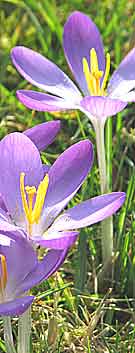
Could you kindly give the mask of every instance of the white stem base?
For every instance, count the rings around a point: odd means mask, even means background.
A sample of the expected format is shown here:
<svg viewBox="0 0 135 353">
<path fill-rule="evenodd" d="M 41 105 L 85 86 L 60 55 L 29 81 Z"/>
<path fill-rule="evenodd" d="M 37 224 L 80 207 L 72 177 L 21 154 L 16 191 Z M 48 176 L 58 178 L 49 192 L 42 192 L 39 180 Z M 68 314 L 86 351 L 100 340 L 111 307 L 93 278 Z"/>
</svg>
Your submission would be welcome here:
<svg viewBox="0 0 135 353">
<path fill-rule="evenodd" d="M 20 316 L 18 324 L 18 353 L 30 353 L 30 343 L 31 325 L 31 307 L 29 307 L 26 312 L 22 315 Z"/>
<path fill-rule="evenodd" d="M 16 353 L 16 351 L 14 345 L 12 333 L 11 320 L 11 318 L 9 317 L 5 317 L 7 316 L 3 317 L 4 331 L 4 339 L 6 347 L 6 352 L 9 353 Z"/>
<path fill-rule="evenodd" d="M 109 191 L 109 187 L 107 178 L 106 165 L 105 149 L 104 138 L 104 123 L 97 121 L 94 124 L 95 131 L 96 133 L 96 137 L 97 151 L 98 161 L 100 176 L 101 192 L 102 194 L 110 192 Z M 114 218 L 110 217 L 102 221 L 102 251 L 103 265 L 109 264 L 112 260 L 113 250 L 113 219 Z"/>
</svg>

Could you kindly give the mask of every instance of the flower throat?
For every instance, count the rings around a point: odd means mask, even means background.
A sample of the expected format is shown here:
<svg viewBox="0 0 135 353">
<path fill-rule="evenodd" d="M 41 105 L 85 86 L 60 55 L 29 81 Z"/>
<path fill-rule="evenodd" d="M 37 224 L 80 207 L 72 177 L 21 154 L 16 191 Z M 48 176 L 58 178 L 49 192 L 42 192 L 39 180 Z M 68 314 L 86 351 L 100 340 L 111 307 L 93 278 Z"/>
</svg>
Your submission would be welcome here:
<svg viewBox="0 0 135 353">
<path fill-rule="evenodd" d="M 86 58 L 84 57 L 82 61 L 83 66 L 83 70 L 87 85 L 90 95 L 95 96 L 102 96 L 106 95 L 106 94 L 105 90 L 109 74 L 110 70 L 110 55 L 111 54 L 107 53 L 106 58 L 106 62 L 105 75 L 104 72 L 100 70 L 99 69 L 98 60 L 96 52 L 94 48 L 93 47 L 90 51 L 90 69 Z M 100 82 L 102 77 L 104 73 L 104 76 L 102 83 Z"/>
<path fill-rule="evenodd" d="M 34 223 L 38 223 L 41 216 L 41 214 L 45 199 L 49 183 L 49 177 L 47 173 L 44 178 L 40 183 L 37 190 L 36 190 L 35 186 L 28 186 L 24 187 L 24 181 L 25 173 L 21 173 L 20 176 L 20 188 L 22 200 L 23 209 L 28 223 L 28 232 L 30 237 L 32 234 L 32 226 Z M 34 195 L 35 197 L 36 195 L 35 204 L 34 201 Z M 33 206 L 33 202 L 34 204 L 34 208 Z M 27 200 L 28 198 L 28 202 Z"/>
</svg>

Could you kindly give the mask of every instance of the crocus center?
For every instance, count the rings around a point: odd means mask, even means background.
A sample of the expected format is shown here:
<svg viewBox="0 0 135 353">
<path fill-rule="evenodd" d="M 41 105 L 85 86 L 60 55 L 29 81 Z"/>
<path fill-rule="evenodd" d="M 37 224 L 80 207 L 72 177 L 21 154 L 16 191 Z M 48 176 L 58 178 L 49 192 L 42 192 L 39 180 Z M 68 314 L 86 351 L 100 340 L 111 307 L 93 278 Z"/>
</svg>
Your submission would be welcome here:
<svg viewBox="0 0 135 353">
<path fill-rule="evenodd" d="M 0 260 L 1 268 L 0 283 L 0 293 L 3 297 L 4 295 L 4 290 L 6 286 L 7 282 L 7 267 L 6 260 L 5 256 L 0 254 Z"/>
<path fill-rule="evenodd" d="M 32 233 L 32 226 L 34 223 L 38 223 L 40 219 L 47 191 L 49 183 L 49 177 L 47 173 L 44 178 L 40 183 L 37 190 L 35 186 L 24 186 L 24 181 L 25 173 L 21 173 L 20 176 L 20 188 L 22 200 L 23 209 L 28 223 L 28 229 L 27 229 L 30 236 Z M 34 196 L 36 197 L 34 203 Z"/>
<path fill-rule="evenodd" d="M 83 64 L 83 70 L 87 85 L 90 95 L 97 96 L 102 96 L 106 95 L 106 94 L 105 90 L 109 74 L 110 70 L 110 55 L 111 54 L 107 53 L 106 58 L 106 63 L 105 74 L 103 71 L 99 70 L 98 60 L 96 52 L 94 48 L 93 47 L 90 51 L 90 68 L 86 58 L 84 57 L 82 62 Z M 103 76 L 104 73 L 104 77 L 102 83 L 101 85 L 101 79 Z"/>
</svg>

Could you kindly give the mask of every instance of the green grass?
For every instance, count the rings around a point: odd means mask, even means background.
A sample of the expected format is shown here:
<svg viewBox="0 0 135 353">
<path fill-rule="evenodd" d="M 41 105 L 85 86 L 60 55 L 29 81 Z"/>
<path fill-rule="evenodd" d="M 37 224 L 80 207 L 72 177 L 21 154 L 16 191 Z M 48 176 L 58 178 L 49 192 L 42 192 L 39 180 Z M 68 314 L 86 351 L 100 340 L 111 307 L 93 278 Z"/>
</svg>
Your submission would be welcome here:
<svg viewBox="0 0 135 353">
<path fill-rule="evenodd" d="M 114 218 L 115 242 L 114 265 L 113 281 L 110 282 L 110 293 L 107 287 L 104 294 L 96 291 L 98 274 L 101 268 L 101 236 L 99 224 L 82 231 L 79 242 L 71 250 L 66 261 L 57 275 L 33 290 L 37 297 L 33 307 L 32 341 L 34 353 L 48 352 L 53 353 L 77 353 L 82 352 L 93 353 L 135 353 L 135 258 L 135 138 L 135 124 L 134 105 L 129 105 L 117 118 L 109 119 L 106 128 L 106 145 L 107 171 L 110 188 L 114 191 L 122 190 L 127 192 L 127 197 L 125 205 Z M 30 84 L 23 80 L 16 71 L 10 60 L 10 49 L 16 45 L 24 45 L 38 51 L 52 60 L 68 74 L 71 75 L 65 60 L 62 47 L 62 38 L 63 24 L 70 13 L 77 9 L 90 15 L 100 29 L 104 42 L 106 52 L 109 51 L 111 55 L 111 70 L 114 70 L 120 61 L 135 44 L 134 22 L 135 18 L 135 5 L 134 0 L 105 0 L 101 1 L 75 0 L 64 1 L 58 0 L 0 0 L 0 19 L 1 23 L 0 34 L 0 60 L 1 64 L 0 77 L 0 92 L 1 96 L 0 115 L 0 138 L 13 131 L 21 131 L 36 124 L 53 119 L 60 118 L 62 125 L 61 132 L 54 142 L 41 157 L 52 164 L 57 156 L 70 145 L 85 138 L 89 138 L 95 146 L 95 135 L 92 127 L 88 119 L 77 112 L 52 114 L 38 112 L 34 115 L 16 100 L 15 91 L 21 88 L 30 88 Z M 79 201 L 100 194 L 99 176 L 97 165 L 95 148 L 95 158 L 92 170 L 81 190 L 70 204 L 74 205 Z M 5 346 L 3 340 L 3 328 L 1 319 L 0 324 L 0 352 L 5 352 Z M 16 339 L 16 331 L 17 319 L 13 319 L 13 326 L 14 336 Z"/>
</svg>

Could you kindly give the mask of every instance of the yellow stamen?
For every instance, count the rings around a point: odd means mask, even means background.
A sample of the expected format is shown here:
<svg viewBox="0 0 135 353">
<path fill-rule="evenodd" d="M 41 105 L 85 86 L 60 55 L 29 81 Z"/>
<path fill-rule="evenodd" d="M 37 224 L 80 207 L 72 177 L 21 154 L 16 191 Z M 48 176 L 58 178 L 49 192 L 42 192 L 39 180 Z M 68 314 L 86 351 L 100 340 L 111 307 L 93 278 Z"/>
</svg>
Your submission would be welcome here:
<svg viewBox="0 0 135 353">
<path fill-rule="evenodd" d="M 33 185 L 32 187 L 27 186 L 26 185 L 25 190 L 28 196 L 28 203 L 29 215 L 32 221 L 32 216 L 33 204 L 33 200 L 34 196 L 36 193 L 36 189 Z"/>
<path fill-rule="evenodd" d="M 3 292 L 6 286 L 7 282 L 7 267 L 6 260 L 5 256 L 0 254 L 1 270 L 0 285 L 0 291 L 3 295 Z"/>
<path fill-rule="evenodd" d="M 28 221 L 28 231 L 30 236 L 32 232 L 32 224 L 37 223 L 39 221 L 44 203 L 45 197 L 47 192 L 49 181 L 49 177 L 47 173 L 43 180 L 44 181 L 41 181 L 36 192 L 36 188 L 33 186 L 28 186 L 24 187 L 24 181 L 25 173 L 21 173 L 20 178 L 20 188 L 22 200 L 23 207 L 27 221 Z M 34 208 L 33 210 L 33 202 L 34 196 L 36 193 L 36 198 Z M 27 203 L 27 198 L 28 196 L 28 201 Z M 27 193 L 27 197 L 26 196 Z"/>
<path fill-rule="evenodd" d="M 110 55 L 111 54 L 107 53 L 106 58 L 106 66 L 105 73 L 101 88 L 101 91 L 104 92 L 106 85 L 109 75 L 110 69 Z"/>
<path fill-rule="evenodd" d="M 32 233 L 33 213 L 32 215 L 33 206 L 33 200 L 34 196 L 36 193 L 36 188 L 34 186 L 30 187 L 31 186 L 26 186 L 25 189 L 28 196 L 28 206 L 29 214 L 28 231 L 30 235 Z"/>
<path fill-rule="evenodd" d="M 28 221 L 29 223 L 31 219 L 30 220 L 29 209 L 27 202 L 25 190 L 24 185 L 24 181 L 25 173 L 21 173 L 20 176 L 20 188 L 22 200 L 23 208 L 25 212 L 26 217 Z"/>
<path fill-rule="evenodd" d="M 104 77 L 103 82 L 101 87 L 100 85 L 100 81 L 103 75 L 103 71 L 99 70 L 97 54 L 94 48 L 93 47 L 90 51 L 90 69 L 86 58 L 84 57 L 82 61 L 83 66 L 83 70 L 85 77 L 88 89 L 91 95 L 98 96 L 104 95 L 105 93 L 105 88 L 107 80 L 109 75 L 110 67 L 110 56 L 111 55 L 107 54 L 106 63 L 106 68 Z"/>
<path fill-rule="evenodd" d="M 98 60 L 96 52 L 94 48 L 93 47 L 90 51 L 90 57 L 91 73 L 92 75 L 96 77 L 94 78 L 100 79 L 102 77 L 103 73 L 103 72 L 99 70 L 98 64 Z"/>
<path fill-rule="evenodd" d="M 93 76 L 90 71 L 89 68 L 88 63 L 86 59 L 87 58 L 83 58 L 83 70 L 87 84 L 88 88 L 92 95 L 94 95 L 94 91 L 95 91 L 94 87 Z"/>
<path fill-rule="evenodd" d="M 33 218 L 34 222 L 38 223 L 38 221 L 40 217 L 41 212 L 44 204 L 44 202 L 46 195 L 49 183 L 49 177 L 47 173 L 43 180 L 39 185 L 37 192 L 36 200 L 33 212 Z"/>
</svg>

